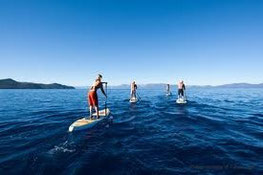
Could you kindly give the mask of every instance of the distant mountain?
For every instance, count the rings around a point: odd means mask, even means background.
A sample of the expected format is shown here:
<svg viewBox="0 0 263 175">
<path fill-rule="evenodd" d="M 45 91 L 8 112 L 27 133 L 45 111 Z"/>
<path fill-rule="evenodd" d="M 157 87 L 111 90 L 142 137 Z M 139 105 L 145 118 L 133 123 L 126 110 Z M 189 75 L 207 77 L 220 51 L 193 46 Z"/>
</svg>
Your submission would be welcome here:
<svg viewBox="0 0 263 175">
<path fill-rule="evenodd" d="M 109 86 L 109 88 L 116 89 L 130 89 L 130 85 L 126 84 L 120 84 L 122 85 L 113 86 Z"/>
<path fill-rule="evenodd" d="M 186 87 L 195 88 L 214 88 L 217 86 L 205 85 L 190 85 Z"/>
<path fill-rule="evenodd" d="M 235 83 L 231 84 L 227 84 L 215 86 L 207 85 L 186 85 L 187 88 L 263 88 L 263 83 L 259 84 L 240 83 L 239 83 Z M 149 84 L 138 84 L 138 88 L 141 89 L 153 89 L 159 90 L 163 89 L 165 90 L 167 84 L 163 83 L 153 83 Z M 108 88 L 115 89 L 130 89 L 130 85 L 128 84 L 120 84 L 122 85 L 118 85 L 112 86 L 108 85 Z M 78 86 L 80 87 L 75 87 L 78 89 L 89 89 L 89 86 Z M 172 90 L 175 89 L 177 89 L 177 85 L 173 84 L 170 84 Z"/>
<path fill-rule="evenodd" d="M 138 88 L 143 89 L 164 89 L 166 86 L 166 84 L 158 83 L 160 84 L 138 84 Z M 113 89 L 130 89 L 130 85 L 128 84 L 122 84 L 120 85 L 108 85 L 108 88 Z M 91 87 L 87 86 L 79 86 L 75 88 L 79 89 L 88 89 Z"/>
<path fill-rule="evenodd" d="M 4 79 L 0 80 L 0 89 L 75 89 L 74 87 L 70 86 L 63 85 L 55 83 L 51 84 L 42 84 L 38 83 L 24 82 L 19 82 L 12 79 Z"/>
<path fill-rule="evenodd" d="M 223 88 L 263 88 L 263 83 L 257 84 L 242 83 L 235 83 L 231 84 L 228 84 L 217 86 L 214 87 Z"/>
<path fill-rule="evenodd" d="M 263 88 L 263 83 L 259 84 L 240 83 L 234 83 L 232 84 L 228 84 L 216 86 L 206 85 L 201 85 L 203 86 L 197 85 L 186 85 L 187 88 Z M 155 83 L 151 84 L 138 84 L 138 88 L 143 89 L 164 89 L 166 88 L 166 84 L 164 83 Z M 116 89 L 129 89 L 131 85 L 125 84 L 122 85 L 116 86 L 110 86 L 111 88 Z M 177 85 L 171 84 L 170 83 L 171 89 L 176 89 L 177 87 Z"/>
<path fill-rule="evenodd" d="M 137 84 L 138 88 L 141 89 L 164 89 L 166 88 L 166 84 L 162 83 L 153 83 L 149 84 Z M 130 85 L 128 84 L 124 84 L 120 85 L 114 86 L 109 86 L 110 88 L 115 89 L 130 89 Z M 171 88 L 174 88 L 175 85 L 171 85 Z"/>
</svg>

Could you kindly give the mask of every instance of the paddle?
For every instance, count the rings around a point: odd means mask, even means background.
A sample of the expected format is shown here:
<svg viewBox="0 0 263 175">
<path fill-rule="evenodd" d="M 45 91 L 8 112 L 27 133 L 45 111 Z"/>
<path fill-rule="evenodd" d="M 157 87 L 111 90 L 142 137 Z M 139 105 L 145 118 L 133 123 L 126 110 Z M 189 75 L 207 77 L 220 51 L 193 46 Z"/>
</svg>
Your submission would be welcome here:
<svg viewBox="0 0 263 175">
<path fill-rule="evenodd" d="M 141 98 L 139 94 L 139 93 L 136 92 L 137 96 L 138 96 L 138 100 L 141 100 Z"/>
<path fill-rule="evenodd" d="M 107 106 L 107 95 L 108 97 L 107 90 L 107 82 L 105 82 L 105 88 L 106 94 L 105 107 L 105 117 L 106 115 L 106 114 L 107 110 L 106 112 Z"/>
<path fill-rule="evenodd" d="M 184 96 L 185 100 L 187 100 L 186 91 L 186 89 L 184 89 Z"/>
</svg>

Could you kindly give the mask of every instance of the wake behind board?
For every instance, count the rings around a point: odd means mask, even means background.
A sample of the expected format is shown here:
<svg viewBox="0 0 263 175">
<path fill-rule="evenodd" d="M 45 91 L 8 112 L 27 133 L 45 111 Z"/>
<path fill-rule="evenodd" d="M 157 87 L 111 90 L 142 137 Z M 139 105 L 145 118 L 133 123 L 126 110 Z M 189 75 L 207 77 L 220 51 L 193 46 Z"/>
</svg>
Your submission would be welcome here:
<svg viewBox="0 0 263 175">
<path fill-rule="evenodd" d="M 187 100 L 183 98 L 178 98 L 176 101 L 176 103 L 181 104 L 186 104 L 187 102 Z"/>
<path fill-rule="evenodd" d="M 138 100 L 138 98 L 133 97 L 130 99 L 130 103 L 136 103 Z"/>
<path fill-rule="evenodd" d="M 75 129 L 80 129 L 89 128 L 93 126 L 97 123 L 102 120 L 110 114 L 110 111 L 107 107 L 105 111 L 105 109 L 99 111 L 99 115 L 100 117 L 99 119 L 95 119 L 85 118 L 85 117 L 76 121 L 70 125 L 69 130 L 69 132 L 71 132 Z M 96 117 L 96 113 L 94 113 L 91 115 Z"/>
</svg>

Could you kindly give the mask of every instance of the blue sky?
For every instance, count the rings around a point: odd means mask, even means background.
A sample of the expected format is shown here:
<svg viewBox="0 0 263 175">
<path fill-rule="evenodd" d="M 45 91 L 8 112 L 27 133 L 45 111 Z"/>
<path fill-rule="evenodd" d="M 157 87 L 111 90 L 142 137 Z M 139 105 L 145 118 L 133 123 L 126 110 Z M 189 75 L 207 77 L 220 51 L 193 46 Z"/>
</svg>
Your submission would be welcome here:
<svg viewBox="0 0 263 175">
<path fill-rule="evenodd" d="M 184 79 L 187 84 L 203 85 L 208 84 L 213 85 L 237 82 L 262 83 L 263 70 L 263 1 L 257 0 L 148 0 L 60 0 L 0 0 L 0 78 L 13 78 L 20 81 L 28 81 L 48 83 L 55 82 L 76 86 L 91 84 L 97 73 L 101 73 L 110 84 L 115 85 L 128 83 L 134 79 L 139 83 L 175 83 L 180 79 Z"/>
</svg>

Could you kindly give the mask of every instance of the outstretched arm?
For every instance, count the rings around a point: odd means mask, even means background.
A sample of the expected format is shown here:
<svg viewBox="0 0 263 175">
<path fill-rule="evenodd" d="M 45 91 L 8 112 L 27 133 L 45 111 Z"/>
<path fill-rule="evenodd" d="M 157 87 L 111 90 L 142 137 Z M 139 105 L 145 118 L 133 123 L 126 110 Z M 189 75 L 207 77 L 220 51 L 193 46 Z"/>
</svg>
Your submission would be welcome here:
<svg viewBox="0 0 263 175">
<path fill-rule="evenodd" d="M 107 99 L 107 96 L 105 92 L 103 87 L 103 83 L 107 84 L 107 82 L 101 82 L 101 91 L 105 96 Z"/>
</svg>

